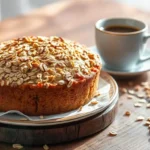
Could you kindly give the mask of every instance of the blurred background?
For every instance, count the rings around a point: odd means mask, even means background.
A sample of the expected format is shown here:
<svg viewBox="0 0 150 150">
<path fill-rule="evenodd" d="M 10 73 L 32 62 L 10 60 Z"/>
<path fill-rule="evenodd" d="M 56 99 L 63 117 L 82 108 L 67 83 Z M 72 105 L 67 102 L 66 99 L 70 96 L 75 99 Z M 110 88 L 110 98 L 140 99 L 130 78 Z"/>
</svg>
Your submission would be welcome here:
<svg viewBox="0 0 150 150">
<path fill-rule="evenodd" d="M 0 0 L 0 19 L 3 20 L 11 17 L 15 17 L 22 14 L 25 14 L 37 8 L 39 8 L 46 5 L 57 2 L 58 1 L 70 1 L 68 0 Z M 116 1 L 120 3 L 124 3 L 130 5 L 131 5 L 145 11 L 150 11 L 149 7 L 150 5 L 150 0 L 105 0 L 106 2 L 111 1 Z M 113 7 L 112 9 L 114 9 Z"/>
<path fill-rule="evenodd" d="M 77 41 L 88 46 L 94 45 L 95 41 L 94 37 L 95 37 L 94 27 L 96 21 L 102 18 L 119 17 L 127 17 L 136 19 L 141 20 L 145 22 L 150 26 L 150 19 L 148 19 L 150 15 L 150 10 L 149 8 L 150 4 L 150 0 L 0 0 L 0 42 L 6 40 L 18 37 L 34 35 L 49 36 L 55 35 Z"/>
</svg>

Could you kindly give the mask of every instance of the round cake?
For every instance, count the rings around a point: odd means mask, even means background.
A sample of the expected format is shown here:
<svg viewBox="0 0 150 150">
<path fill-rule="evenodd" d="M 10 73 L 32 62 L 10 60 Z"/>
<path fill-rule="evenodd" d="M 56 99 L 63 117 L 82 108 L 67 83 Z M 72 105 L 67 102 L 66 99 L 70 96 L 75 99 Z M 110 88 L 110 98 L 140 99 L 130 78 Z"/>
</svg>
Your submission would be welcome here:
<svg viewBox="0 0 150 150">
<path fill-rule="evenodd" d="M 28 115 L 47 115 L 61 113 L 76 109 L 89 102 L 96 92 L 98 87 L 99 78 L 101 66 L 100 59 L 98 55 L 92 53 L 88 48 L 73 41 L 67 40 L 60 37 L 56 37 L 30 36 L 16 39 L 0 43 L 0 111 L 17 110 L 22 112 Z"/>
</svg>

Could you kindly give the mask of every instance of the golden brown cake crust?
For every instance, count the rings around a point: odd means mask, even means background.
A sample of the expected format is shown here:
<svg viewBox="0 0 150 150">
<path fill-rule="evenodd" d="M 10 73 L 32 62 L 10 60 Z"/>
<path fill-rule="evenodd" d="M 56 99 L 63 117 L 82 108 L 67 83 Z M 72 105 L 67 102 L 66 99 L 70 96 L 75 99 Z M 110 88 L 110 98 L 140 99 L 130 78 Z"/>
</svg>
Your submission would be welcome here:
<svg viewBox="0 0 150 150">
<path fill-rule="evenodd" d="M 99 76 L 101 67 L 100 60 L 99 56 L 90 52 L 86 47 L 72 41 L 66 40 L 62 38 L 58 37 L 43 37 L 39 36 L 37 37 L 26 37 L 20 38 L 13 40 L 0 43 L 0 111 L 17 110 L 29 115 L 46 115 L 60 113 L 65 112 L 76 109 L 88 102 L 94 95 L 97 89 L 98 85 Z"/>
<path fill-rule="evenodd" d="M 65 87 L 67 86 L 62 86 L 48 89 L 44 88 L 32 88 L 28 87 L 24 88 L 16 87 L 9 87 L 3 86 L 5 87 L 0 87 L 0 110 L 3 111 L 14 110 L 18 110 L 26 114 L 31 115 L 46 115 L 60 113 L 65 112 L 76 109 L 88 102 L 94 95 L 98 85 L 99 77 L 99 71 L 94 77 L 90 78 L 79 83 L 75 84 L 69 88 Z"/>
</svg>

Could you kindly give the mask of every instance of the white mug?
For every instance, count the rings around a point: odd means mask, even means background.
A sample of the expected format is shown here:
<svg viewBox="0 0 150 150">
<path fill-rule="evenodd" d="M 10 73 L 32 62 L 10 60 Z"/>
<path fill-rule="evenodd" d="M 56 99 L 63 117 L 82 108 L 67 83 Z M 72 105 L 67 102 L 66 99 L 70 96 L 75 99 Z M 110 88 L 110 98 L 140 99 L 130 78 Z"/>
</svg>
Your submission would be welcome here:
<svg viewBox="0 0 150 150">
<path fill-rule="evenodd" d="M 147 39 L 150 38 L 150 34 L 148 34 L 148 27 L 144 22 L 133 19 L 125 18 L 111 18 L 109 19 L 102 19 L 96 22 L 95 29 L 95 35 L 96 45 L 100 53 L 103 62 L 105 63 L 106 67 L 116 70 L 130 70 L 135 67 L 135 65 L 141 61 L 145 61 L 150 58 L 150 54 L 149 56 L 143 56 L 146 44 Z M 135 28 L 137 29 L 137 31 L 129 32 L 124 32 L 108 31 L 107 28 L 112 26 L 121 26 Z"/>
</svg>

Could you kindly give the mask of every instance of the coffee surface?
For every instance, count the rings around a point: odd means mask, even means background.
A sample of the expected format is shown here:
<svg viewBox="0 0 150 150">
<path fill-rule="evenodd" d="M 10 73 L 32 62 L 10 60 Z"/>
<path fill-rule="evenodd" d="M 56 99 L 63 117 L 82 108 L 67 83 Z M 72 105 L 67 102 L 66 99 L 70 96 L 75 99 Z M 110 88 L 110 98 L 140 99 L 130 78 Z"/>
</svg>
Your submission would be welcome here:
<svg viewBox="0 0 150 150">
<path fill-rule="evenodd" d="M 134 32 L 139 31 L 139 29 L 134 27 L 128 26 L 119 26 L 115 25 L 113 26 L 109 26 L 104 29 L 106 31 L 114 32 L 123 33 Z"/>
</svg>

